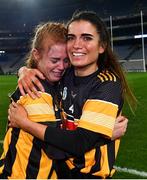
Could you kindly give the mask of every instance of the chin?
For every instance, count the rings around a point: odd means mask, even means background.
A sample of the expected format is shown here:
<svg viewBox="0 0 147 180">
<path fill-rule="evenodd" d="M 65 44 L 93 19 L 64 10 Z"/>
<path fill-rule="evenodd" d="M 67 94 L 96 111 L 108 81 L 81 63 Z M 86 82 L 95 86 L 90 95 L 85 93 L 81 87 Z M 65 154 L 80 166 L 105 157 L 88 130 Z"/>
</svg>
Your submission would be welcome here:
<svg viewBox="0 0 147 180">
<path fill-rule="evenodd" d="M 77 67 L 86 66 L 84 62 L 82 61 L 71 61 L 71 63 L 72 65 Z"/>
<path fill-rule="evenodd" d="M 82 64 L 73 63 L 72 65 L 75 67 L 80 68 L 87 66 Z"/>
<path fill-rule="evenodd" d="M 54 82 L 56 82 L 60 80 L 62 78 L 60 77 L 56 77 L 58 78 L 54 78 Z"/>
</svg>

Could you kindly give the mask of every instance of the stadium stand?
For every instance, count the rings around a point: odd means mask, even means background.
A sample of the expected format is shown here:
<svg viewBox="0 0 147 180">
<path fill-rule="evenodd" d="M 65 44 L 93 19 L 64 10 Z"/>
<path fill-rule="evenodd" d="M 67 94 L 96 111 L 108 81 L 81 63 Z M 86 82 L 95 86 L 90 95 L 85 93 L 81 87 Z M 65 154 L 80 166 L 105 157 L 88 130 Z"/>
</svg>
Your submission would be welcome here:
<svg viewBox="0 0 147 180">
<path fill-rule="evenodd" d="M 102 17 L 109 29 L 112 36 L 111 36 L 114 52 L 115 50 L 120 59 L 120 63 L 125 64 L 125 69 L 133 71 L 141 71 L 144 65 L 142 61 L 143 57 L 142 44 L 142 38 L 136 39 L 133 37 L 142 33 L 141 24 L 141 10 L 143 14 L 143 33 L 147 34 L 147 0 L 128 0 L 121 4 L 120 8 L 120 2 L 117 0 L 108 1 L 110 0 L 99 0 L 101 1 L 94 0 L 88 1 L 90 0 L 62 0 L 58 1 L 38 0 L 37 1 L 31 0 L 26 0 L 20 1 L 16 0 L 10 1 L 1 0 L 0 11 L 0 73 L 5 73 L 6 74 L 11 73 L 15 73 L 20 66 L 24 64 L 24 59 L 25 55 L 28 51 L 28 47 L 29 41 L 32 35 L 34 27 L 41 22 L 50 21 L 62 21 L 66 22 L 71 16 L 75 10 L 91 10 L 95 11 Z M 144 44 L 144 57 L 146 60 L 147 46 L 147 42 L 146 38 L 143 38 Z M 132 64 L 136 64 L 135 68 L 131 68 Z M 112 18 L 112 22 L 110 21 L 110 17 Z M 137 61 L 134 63 L 135 59 Z"/>
<path fill-rule="evenodd" d="M 14 54 L 13 52 L 13 54 L 7 53 L 7 55 L 1 55 L 1 57 L 0 57 L 2 60 L 0 62 L 0 74 L 16 74 L 18 69 L 26 63 L 24 63 L 25 59 L 24 60 L 25 56 L 25 53 Z"/>
</svg>

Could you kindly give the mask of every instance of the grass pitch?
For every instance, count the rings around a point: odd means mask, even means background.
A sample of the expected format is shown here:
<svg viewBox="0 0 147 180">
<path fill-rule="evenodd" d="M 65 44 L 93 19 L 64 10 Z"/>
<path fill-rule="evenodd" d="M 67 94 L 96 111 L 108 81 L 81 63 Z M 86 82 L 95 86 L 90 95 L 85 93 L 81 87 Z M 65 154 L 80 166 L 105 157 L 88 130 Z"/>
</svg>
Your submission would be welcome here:
<svg viewBox="0 0 147 180">
<path fill-rule="evenodd" d="M 135 115 L 132 114 L 127 105 L 124 106 L 123 110 L 123 114 L 128 117 L 129 120 L 127 132 L 123 138 L 122 139 L 120 148 L 116 163 L 116 166 L 124 168 L 132 169 L 147 173 L 147 118 L 147 73 L 128 73 L 127 77 L 130 85 L 132 88 L 136 97 L 138 100 L 138 106 L 136 112 L 135 110 Z M 15 89 L 17 83 L 17 79 L 16 76 L 0 76 L 0 140 L 3 140 L 6 128 L 7 120 L 7 114 L 8 106 L 10 101 L 8 97 L 8 94 L 13 92 Z M 127 179 L 131 178 L 138 179 L 145 178 L 145 177 L 132 174 L 124 172 L 118 172 L 112 177 L 118 179 L 123 178 Z M 2 151 L 2 144 L 0 144 L 0 154 Z"/>
<path fill-rule="evenodd" d="M 15 90 L 17 83 L 17 78 L 16 76 L 12 76 L 8 75 L 9 76 L 0 76 L 0 140 L 3 140 L 5 131 L 6 129 L 7 120 L 7 116 L 8 112 L 7 114 L 9 104 L 10 102 L 10 98 L 9 100 L 8 94 L 13 92 Z"/>
</svg>

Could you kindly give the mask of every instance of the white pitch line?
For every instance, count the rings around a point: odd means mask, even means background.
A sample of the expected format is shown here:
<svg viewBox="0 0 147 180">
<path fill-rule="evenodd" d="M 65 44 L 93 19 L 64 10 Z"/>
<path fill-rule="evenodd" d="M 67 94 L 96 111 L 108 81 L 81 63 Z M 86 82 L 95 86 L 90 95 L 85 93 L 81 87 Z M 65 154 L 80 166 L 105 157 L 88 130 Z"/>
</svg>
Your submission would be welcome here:
<svg viewBox="0 0 147 180">
<path fill-rule="evenodd" d="M 125 172 L 130 174 L 137 175 L 143 177 L 147 177 L 147 172 L 135 170 L 135 169 L 124 168 L 115 166 L 113 167 L 117 169 L 115 170 L 118 170 L 120 172 Z"/>
<path fill-rule="evenodd" d="M 0 140 L 0 144 L 3 144 L 3 140 Z"/>
</svg>

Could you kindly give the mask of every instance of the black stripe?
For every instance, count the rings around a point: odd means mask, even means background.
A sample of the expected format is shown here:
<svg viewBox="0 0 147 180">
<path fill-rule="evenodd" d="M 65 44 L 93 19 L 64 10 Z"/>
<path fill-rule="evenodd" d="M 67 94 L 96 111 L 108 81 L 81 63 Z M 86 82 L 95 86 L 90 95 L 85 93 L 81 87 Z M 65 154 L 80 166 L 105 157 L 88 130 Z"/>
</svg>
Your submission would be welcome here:
<svg viewBox="0 0 147 180">
<path fill-rule="evenodd" d="M 26 179 L 36 179 L 39 171 L 41 156 L 41 141 L 39 139 L 35 138 L 33 140 L 33 147 L 32 147 L 28 161 L 28 163 L 26 171 Z"/>
<path fill-rule="evenodd" d="M 1 159 L 0 162 L 0 167 L 4 165 L 4 159 Z"/>
<path fill-rule="evenodd" d="M 53 165 L 54 162 L 53 162 L 48 176 L 48 179 L 51 179 L 52 173 L 53 175 L 54 165 L 53 167 L 54 163 Z"/>
<path fill-rule="evenodd" d="M 49 179 L 50 179 L 54 169 L 56 173 L 57 174 L 57 178 L 60 179 L 72 179 L 71 175 L 71 171 L 67 165 L 65 161 L 66 160 L 53 160 L 53 162 L 50 174 L 48 178 Z"/>
<path fill-rule="evenodd" d="M 84 155 L 80 157 L 74 159 L 73 162 L 76 167 L 76 168 L 81 169 L 85 167 L 85 159 Z"/>
<path fill-rule="evenodd" d="M 69 179 L 101 179 L 103 178 L 99 176 L 95 176 L 89 173 L 81 173 L 79 169 L 72 169 L 71 172 L 71 177 L 73 177 Z"/>
<path fill-rule="evenodd" d="M 111 171 L 115 162 L 115 141 L 111 141 L 107 146 L 108 159 L 109 167 L 110 171 Z"/>
<path fill-rule="evenodd" d="M 17 153 L 16 148 L 16 144 L 19 136 L 20 130 L 21 129 L 15 128 L 14 127 L 12 131 L 11 142 L 9 146 L 8 151 L 6 155 L 6 157 L 4 162 L 5 166 L 4 164 L 4 171 L 3 169 L 4 174 L 7 174 L 5 175 L 10 176 L 12 172 L 12 168 L 15 161 L 16 155 Z"/>
<path fill-rule="evenodd" d="M 5 173 L 1 173 L 3 174 L 0 174 L 0 179 L 8 179 L 8 177 Z"/>
<path fill-rule="evenodd" d="M 95 159 L 95 163 L 94 166 L 92 166 L 90 173 L 91 174 L 95 172 L 101 171 L 100 170 L 100 166 L 101 154 L 100 147 L 96 147 Z"/>
</svg>

